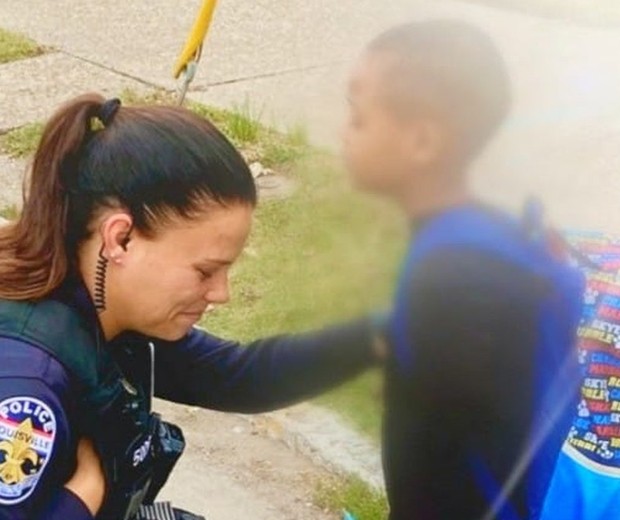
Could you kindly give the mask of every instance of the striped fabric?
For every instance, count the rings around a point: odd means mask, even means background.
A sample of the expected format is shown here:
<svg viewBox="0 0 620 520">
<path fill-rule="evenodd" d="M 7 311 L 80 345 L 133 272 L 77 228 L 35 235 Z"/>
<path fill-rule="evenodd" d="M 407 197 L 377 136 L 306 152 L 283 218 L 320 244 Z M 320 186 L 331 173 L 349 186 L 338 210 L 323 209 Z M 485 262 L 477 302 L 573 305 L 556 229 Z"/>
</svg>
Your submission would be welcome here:
<svg viewBox="0 0 620 520">
<path fill-rule="evenodd" d="M 175 515 L 174 510 L 170 502 L 158 502 L 151 505 L 141 505 L 135 520 L 175 520 Z"/>
</svg>

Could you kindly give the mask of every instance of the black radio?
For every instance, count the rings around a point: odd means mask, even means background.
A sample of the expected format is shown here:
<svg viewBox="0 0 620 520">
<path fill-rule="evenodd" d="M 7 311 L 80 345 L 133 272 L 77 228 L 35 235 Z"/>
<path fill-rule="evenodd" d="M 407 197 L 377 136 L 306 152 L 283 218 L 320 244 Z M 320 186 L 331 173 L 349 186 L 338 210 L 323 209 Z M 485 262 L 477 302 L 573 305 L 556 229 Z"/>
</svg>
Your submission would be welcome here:
<svg viewBox="0 0 620 520">
<path fill-rule="evenodd" d="M 144 504 L 151 504 L 155 499 L 157 495 L 168 479 L 173 469 L 183 452 L 185 447 L 185 440 L 181 429 L 176 425 L 162 421 L 159 414 L 153 413 L 153 420 L 158 421 L 157 432 L 153 441 L 153 457 L 154 463 L 152 481 L 144 500 Z"/>
</svg>

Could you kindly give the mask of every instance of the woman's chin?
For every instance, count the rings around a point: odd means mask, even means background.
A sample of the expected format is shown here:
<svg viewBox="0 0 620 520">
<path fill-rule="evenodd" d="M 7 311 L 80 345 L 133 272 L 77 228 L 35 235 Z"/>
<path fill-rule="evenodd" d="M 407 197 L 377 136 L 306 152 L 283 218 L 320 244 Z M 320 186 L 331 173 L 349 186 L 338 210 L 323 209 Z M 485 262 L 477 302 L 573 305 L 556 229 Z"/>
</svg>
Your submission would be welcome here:
<svg viewBox="0 0 620 520">
<path fill-rule="evenodd" d="M 177 341 L 183 338 L 192 330 L 193 324 L 187 324 L 181 325 L 176 322 L 173 326 L 161 327 L 155 332 L 149 335 L 165 341 Z"/>
<path fill-rule="evenodd" d="M 180 313 L 165 322 L 155 325 L 153 322 L 150 327 L 144 327 L 140 332 L 145 335 L 167 341 L 176 341 L 182 339 L 191 331 L 195 324 L 199 322 L 203 314 L 191 313 Z"/>
</svg>

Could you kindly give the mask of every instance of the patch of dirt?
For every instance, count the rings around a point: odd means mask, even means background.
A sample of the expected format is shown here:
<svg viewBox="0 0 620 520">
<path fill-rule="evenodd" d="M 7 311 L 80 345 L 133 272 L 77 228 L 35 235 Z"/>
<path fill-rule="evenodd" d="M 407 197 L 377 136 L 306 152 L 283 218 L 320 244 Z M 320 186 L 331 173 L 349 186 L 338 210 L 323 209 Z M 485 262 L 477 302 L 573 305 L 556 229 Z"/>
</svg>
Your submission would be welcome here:
<svg viewBox="0 0 620 520">
<path fill-rule="evenodd" d="M 227 414 L 157 401 L 154 408 L 167 420 L 176 423 L 184 429 L 187 445 L 186 451 L 159 498 L 172 501 L 174 505 L 206 516 L 208 520 L 241 520 L 245 518 L 255 520 L 337 520 L 339 516 L 321 509 L 313 504 L 313 494 L 317 483 L 329 481 L 332 477 L 328 471 L 312 463 L 309 459 L 289 448 L 282 439 L 281 425 L 267 417 L 259 416 L 252 420 L 233 414 Z"/>
</svg>

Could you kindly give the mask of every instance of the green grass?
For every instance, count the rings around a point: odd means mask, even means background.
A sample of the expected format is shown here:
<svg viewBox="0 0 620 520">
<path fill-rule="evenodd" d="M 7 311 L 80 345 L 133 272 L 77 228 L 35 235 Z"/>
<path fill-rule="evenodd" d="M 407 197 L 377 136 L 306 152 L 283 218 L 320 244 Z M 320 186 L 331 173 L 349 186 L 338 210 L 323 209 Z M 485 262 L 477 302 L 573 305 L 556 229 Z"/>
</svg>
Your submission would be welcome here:
<svg viewBox="0 0 620 520">
<path fill-rule="evenodd" d="M 578 23 L 601 26 L 617 26 L 620 22 L 620 3 L 616 0 L 599 0 L 595 1 L 587 0 L 469 0 L 474 2 L 487 4 L 493 7 L 500 7 L 512 9 L 535 15 L 551 18 L 566 20 Z"/>
<path fill-rule="evenodd" d="M 382 373 L 378 370 L 374 370 L 359 376 L 354 380 L 334 391 L 328 393 L 317 399 L 317 403 L 337 411 L 345 417 L 354 427 L 378 443 L 381 432 L 382 400 Z"/>
<path fill-rule="evenodd" d="M 308 140 L 305 128 L 301 126 L 297 126 L 288 131 L 286 134 L 268 134 L 262 138 L 262 161 L 266 166 L 271 167 L 285 163 L 293 163 L 305 157 L 309 152 Z"/>
<path fill-rule="evenodd" d="M 298 190 L 289 199 L 264 202 L 257 210 L 255 225 L 247 252 L 234 269 L 232 279 L 233 296 L 231 303 L 210 315 L 205 325 L 214 332 L 225 336 L 247 340 L 284 331 L 301 331 L 383 306 L 388 302 L 402 246 L 399 238 L 405 235 L 401 220 L 384 207 L 352 192 L 344 175 L 330 158 L 310 156 L 298 163 L 292 172 L 298 183 Z M 337 409 L 365 432 L 378 437 L 380 419 L 380 376 L 370 373 L 318 400 Z"/>
<path fill-rule="evenodd" d="M 36 150 L 43 128 L 43 123 L 35 122 L 37 123 L 30 123 L 15 129 L 1 136 L 0 137 L 0 151 L 15 158 L 22 158 L 31 155 Z"/>
<path fill-rule="evenodd" d="M 147 93 L 139 93 L 130 89 L 124 89 L 119 96 L 124 105 L 177 105 L 177 97 L 174 93 L 163 90 L 154 90 Z M 222 130 L 226 130 L 229 117 L 229 112 L 225 110 L 207 106 L 187 99 L 183 105 L 201 116 L 207 118 Z"/>
<path fill-rule="evenodd" d="M 261 112 L 255 112 L 248 100 L 241 104 L 234 106 L 232 110 L 219 109 L 188 100 L 183 105 L 200 115 L 207 118 L 220 128 L 234 144 L 240 147 L 261 143 L 266 145 L 275 132 L 261 123 Z M 177 104 L 177 99 L 175 94 L 165 91 L 154 91 L 145 95 L 137 93 L 131 90 L 125 90 L 121 95 L 122 103 L 131 105 L 142 104 Z"/>
<path fill-rule="evenodd" d="M 189 108 L 209 118 L 243 149 L 250 150 L 264 164 L 292 178 L 298 186 L 291 196 L 282 200 L 264 200 L 257 209 L 254 229 L 246 251 L 232 272 L 233 297 L 230 304 L 211 313 L 205 325 L 216 334 L 245 341 L 285 331 L 303 331 L 385 306 L 389 300 L 405 233 L 403 220 L 382 204 L 353 192 L 336 159 L 312 149 L 308 144 L 304 129 L 299 127 L 283 134 L 257 123 L 254 131 L 240 130 L 240 114 L 190 102 Z M 381 410 L 381 376 L 372 372 L 320 398 L 318 402 L 339 411 L 363 432 L 378 439 Z M 0 138 L 0 150 L 13 156 L 27 156 L 35 149 L 43 126 L 37 123 L 14 130 Z M 174 95 L 159 91 L 143 97 L 128 91 L 121 95 L 125 104 L 168 103 L 175 101 Z"/>
<path fill-rule="evenodd" d="M 358 520 L 386 520 L 388 513 L 388 506 L 385 496 L 380 492 L 373 489 L 357 478 L 350 477 L 345 479 L 335 479 L 330 482 L 320 484 L 316 487 L 314 500 L 318 506 L 333 512 L 340 513 L 346 510 Z"/>
<path fill-rule="evenodd" d="M 248 98 L 243 103 L 235 106 L 229 113 L 229 117 L 227 127 L 229 137 L 237 142 L 252 143 L 257 142 L 263 127 L 261 123 L 261 112 L 255 113 L 250 104 Z"/>
<path fill-rule="evenodd" d="M 0 28 L 0 64 L 35 56 L 40 54 L 44 51 L 38 44 L 25 36 L 8 31 Z"/>
<path fill-rule="evenodd" d="M 235 110 L 226 110 L 210 107 L 194 102 L 189 102 L 185 105 L 198 114 L 209 119 L 224 132 L 235 145 L 242 149 L 251 149 L 254 155 L 258 157 L 265 166 L 272 167 L 292 164 L 303 157 L 309 150 L 305 128 L 298 126 L 285 133 L 278 132 L 260 123 L 259 116 L 253 113 L 247 102 Z M 0 137 L 0 151 L 15 158 L 30 156 L 35 150 L 43 130 L 43 123 L 35 122 L 12 130 Z M 127 105 L 146 104 L 176 104 L 175 95 L 165 91 L 154 91 L 144 96 L 126 89 L 121 95 L 122 102 Z"/>
</svg>

